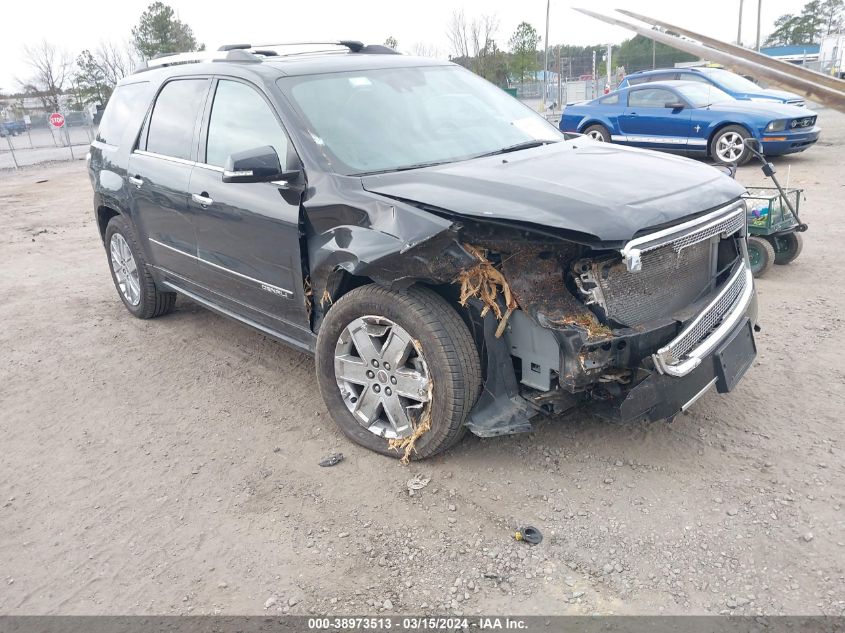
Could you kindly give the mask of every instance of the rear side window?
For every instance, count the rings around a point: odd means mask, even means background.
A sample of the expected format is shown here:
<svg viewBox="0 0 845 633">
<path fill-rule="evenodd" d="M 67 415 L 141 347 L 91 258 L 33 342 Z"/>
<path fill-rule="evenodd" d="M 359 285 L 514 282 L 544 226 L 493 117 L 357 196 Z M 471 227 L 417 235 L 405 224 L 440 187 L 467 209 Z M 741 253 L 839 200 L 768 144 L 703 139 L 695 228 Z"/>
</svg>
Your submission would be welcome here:
<svg viewBox="0 0 845 633">
<path fill-rule="evenodd" d="M 116 87 L 108 102 L 99 127 L 96 139 L 101 142 L 113 145 L 119 145 L 125 130 L 135 121 L 139 123 L 149 102 L 148 92 L 150 88 L 149 82 L 140 82 L 131 84 L 127 84 Z"/>
<path fill-rule="evenodd" d="M 695 81 L 705 83 L 710 83 L 710 81 L 704 76 L 698 73 L 682 73 L 679 78 L 685 81 Z"/>
<path fill-rule="evenodd" d="M 619 103 L 619 93 L 615 93 L 604 97 L 599 100 L 599 103 L 603 105 L 615 105 Z"/>
<path fill-rule="evenodd" d="M 287 149 L 287 139 L 271 108 L 256 90 L 242 83 L 228 80 L 220 80 L 217 87 L 210 118 L 206 155 L 206 164 L 223 167 L 227 159 L 231 154 L 268 145 L 273 146 L 277 153 L 281 164 L 285 164 Z"/>
<path fill-rule="evenodd" d="M 627 77 L 628 84 L 632 86 L 641 84 L 649 81 L 648 76 L 638 76 L 634 77 Z"/>
<path fill-rule="evenodd" d="M 191 155 L 191 145 L 198 114 L 202 108 L 208 84 L 206 79 L 174 80 L 166 84 L 157 97 L 148 127 L 146 151 L 182 159 L 189 159 Z"/>
<path fill-rule="evenodd" d="M 666 103 L 675 102 L 679 99 L 671 92 L 667 90 L 658 88 L 642 88 L 629 93 L 629 106 L 634 107 L 645 107 L 664 108 Z"/>
</svg>

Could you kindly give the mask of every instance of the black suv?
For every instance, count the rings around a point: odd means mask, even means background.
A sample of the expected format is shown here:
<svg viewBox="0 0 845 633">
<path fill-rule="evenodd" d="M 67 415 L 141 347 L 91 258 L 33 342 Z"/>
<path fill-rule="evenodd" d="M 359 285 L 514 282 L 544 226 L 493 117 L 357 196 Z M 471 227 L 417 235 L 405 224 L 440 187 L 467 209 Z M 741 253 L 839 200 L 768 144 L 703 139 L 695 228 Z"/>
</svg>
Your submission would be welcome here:
<svg viewBox="0 0 845 633">
<path fill-rule="evenodd" d="M 215 53 L 166 56 L 120 82 L 109 102 L 89 156 L 95 214 L 119 297 L 134 316 L 148 319 L 171 311 L 177 293 L 315 356 L 318 385 L 328 410 L 347 437 L 373 450 L 406 458 L 430 457 L 455 443 L 467 428 L 481 437 L 529 431 L 532 417 L 584 407 L 609 419 L 670 419 L 712 388 L 731 391 L 755 356 L 756 299 L 746 251 L 743 188 L 718 170 L 686 159 L 565 136 L 541 116 L 486 81 L 452 63 L 400 55 L 381 47 L 344 42 L 309 53 L 278 46 L 231 45 Z"/>
</svg>

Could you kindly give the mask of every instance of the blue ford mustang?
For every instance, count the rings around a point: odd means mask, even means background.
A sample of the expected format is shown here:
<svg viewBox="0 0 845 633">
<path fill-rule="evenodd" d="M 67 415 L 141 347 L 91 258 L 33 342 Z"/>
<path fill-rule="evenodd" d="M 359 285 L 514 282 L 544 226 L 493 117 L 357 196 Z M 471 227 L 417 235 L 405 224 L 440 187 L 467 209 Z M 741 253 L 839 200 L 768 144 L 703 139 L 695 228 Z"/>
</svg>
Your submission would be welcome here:
<svg viewBox="0 0 845 633">
<path fill-rule="evenodd" d="M 634 146 L 710 157 L 717 162 L 725 164 L 743 164 L 752 157 L 745 145 L 745 139 L 754 138 L 761 143 L 763 154 L 771 156 L 804 151 L 818 140 L 820 131 L 816 124 L 817 114 L 803 107 L 775 103 L 769 104 L 736 99 L 709 84 L 685 81 L 665 81 L 642 84 L 623 88 L 594 100 L 566 106 L 560 124 L 561 131 L 584 133 L 599 141 L 614 142 Z"/>
<path fill-rule="evenodd" d="M 764 88 L 741 76 L 722 68 L 700 67 L 672 68 L 642 71 L 629 74 L 623 80 L 619 87 L 620 88 L 651 82 L 674 80 L 695 81 L 713 85 L 737 99 L 772 103 L 772 102 L 803 106 L 805 102 L 803 98 L 796 94 L 781 90 Z"/>
</svg>

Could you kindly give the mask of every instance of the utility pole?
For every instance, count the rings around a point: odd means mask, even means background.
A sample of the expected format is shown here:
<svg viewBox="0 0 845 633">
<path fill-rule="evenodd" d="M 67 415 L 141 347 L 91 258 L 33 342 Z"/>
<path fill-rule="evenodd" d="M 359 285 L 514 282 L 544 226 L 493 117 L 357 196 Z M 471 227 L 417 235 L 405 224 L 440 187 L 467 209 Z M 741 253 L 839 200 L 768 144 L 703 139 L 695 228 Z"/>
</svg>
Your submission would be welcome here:
<svg viewBox="0 0 845 633">
<path fill-rule="evenodd" d="M 549 33 L 549 22 L 550 0 L 547 0 L 546 22 L 545 27 L 545 47 L 544 58 L 543 81 L 543 96 L 542 100 L 543 112 L 545 108 L 548 91 L 548 73 L 549 61 L 548 57 Z"/>
<path fill-rule="evenodd" d="M 740 0 L 739 9 L 738 27 L 737 34 L 737 45 L 740 46 L 742 45 L 742 22 L 743 6 L 744 0 Z"/>
<path fill-rule="evenodd" d="M 761 18 L 762 4 L 762 0 L 758 0 L 757 20 L 756 41 L 756 51 L 758 52 L 760 51 L 761 31 Z"/>
<path fill-rule="evenodd" d="M 597 84 L 596 63 L 596 51 L 597 50 L 593 49 L 592 54 L 592 81 L 594 89 L 594 94 L 587 98 L 594 98 L 597 96 L 598 88 Z"/>
<path fill-rule="evenodd" d="M 656 40 L 652 40 L 652 69 L 656 69 Z"/>
<path fill-rule="evenodd" d="M 612 90 L 612 44 L 607 44 L 607 84 L 608 90 Z"/>
</svg>

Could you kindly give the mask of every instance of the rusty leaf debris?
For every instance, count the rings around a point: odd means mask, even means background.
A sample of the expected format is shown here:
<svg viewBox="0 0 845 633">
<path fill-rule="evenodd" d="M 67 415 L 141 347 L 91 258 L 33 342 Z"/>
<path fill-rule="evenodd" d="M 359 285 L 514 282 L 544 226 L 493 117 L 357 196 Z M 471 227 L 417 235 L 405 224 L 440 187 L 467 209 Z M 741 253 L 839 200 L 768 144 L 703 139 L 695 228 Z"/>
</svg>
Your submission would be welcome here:
<svg viewBox="0 0 845 633">
<path fill-rule="evenodd" d="M 415 445 L 419 438 L 431 429 L 431 410 L 433 402 L 433 381 L 429 379 L 428 390 L 428 400 L 425 404 L 419 419 L 414 427 L 413 433 L 409 436 L 404 438 L 395 438 L 388 441 L 388 448 L 398 451 L 404 451 L 403 455 L 400 461 L 403 465 L 408 465 L 412 453 L 415 449 Z"/>
<path fill-rule="evenodd" d="M 313 292 L 310 277 L 306 276 L 303 283 L 304 289 L 304 296 L 305 306 L 309 319 L 312 312 L 312 300 Z"/>
<path fill-rule="evenodd" d="M 476 265 L 471 268 L 461 271 L 455 281 L 461 285 L 460 305 L 465 306 L 469 299 L 474 297 L 480 300 L 484 305 L 481 314 L 482 318 L 491 310 L 500 322 L 494 335 L 499 339 L 504 332 L 508 320 L 513 311 L 518 308 L 518 304 L 505 277 L 486 257 L 486 250 L 475 247 L 469 244 L 462 244 L 465 250 L 478 260 Z M 497 300 L 500 293 L 503 295 L 506 308 L 504 314 Z"/>
</svg>

